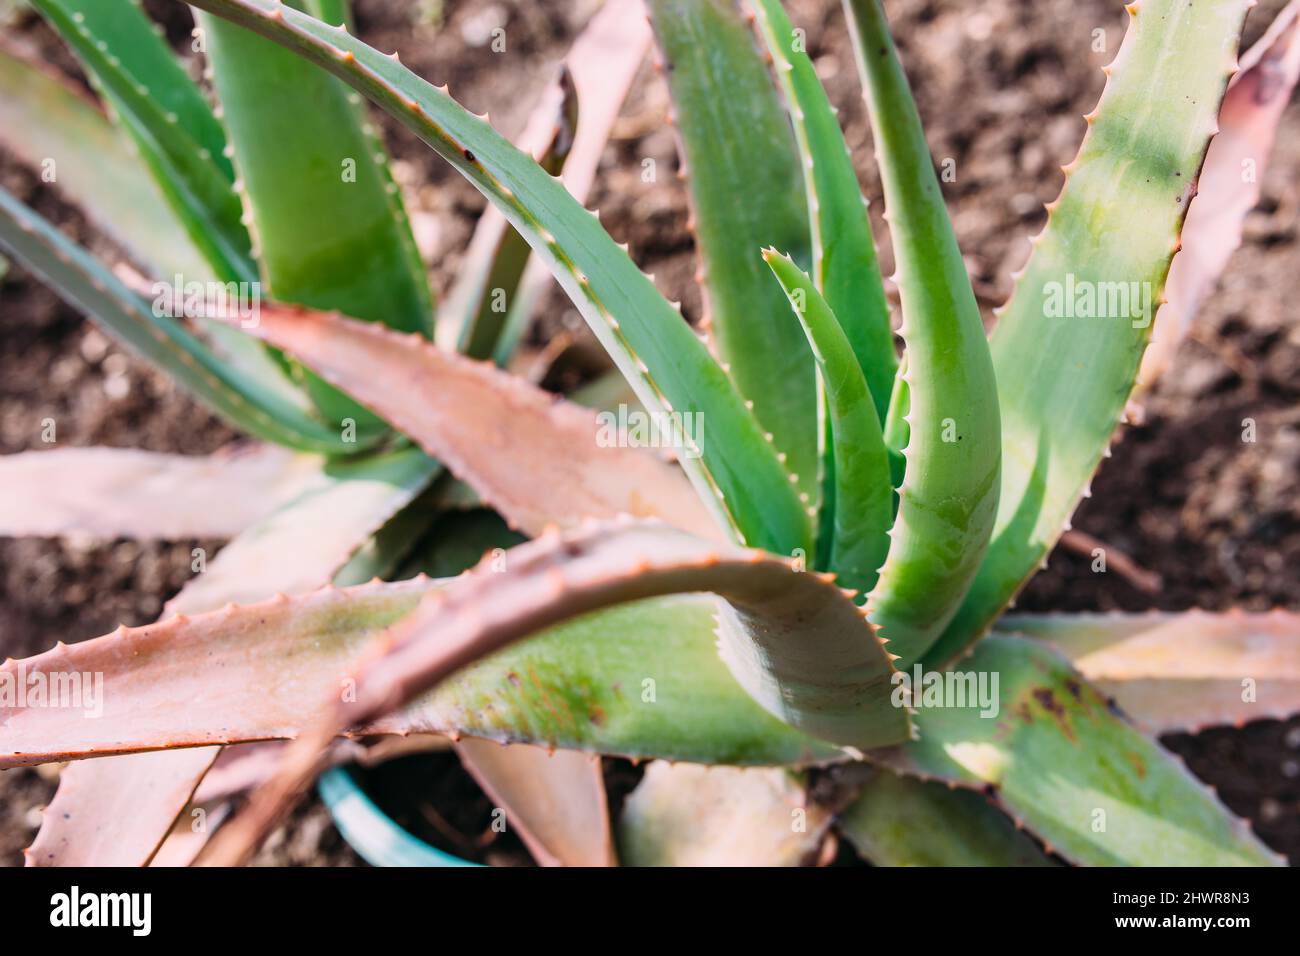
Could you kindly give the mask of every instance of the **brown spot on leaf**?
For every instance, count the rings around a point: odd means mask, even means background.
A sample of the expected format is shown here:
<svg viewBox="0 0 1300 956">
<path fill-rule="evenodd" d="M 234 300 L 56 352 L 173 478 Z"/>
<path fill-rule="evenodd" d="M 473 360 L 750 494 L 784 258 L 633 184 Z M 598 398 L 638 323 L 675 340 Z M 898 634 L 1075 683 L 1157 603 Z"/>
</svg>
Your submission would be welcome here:
<svg viewBox="0 0 1300 956">
<path fill-rule="evenodd" d="M 1146 774 L 1146 764 L 1138 753 L 1131 751 L 1126 751 L 1126 757 L 1133 766 L 1139 778 L 1145 778 Z"/>
<path fill-rule="evenodd" d="M 1032 695 L 1045 712 L 1051 716 L 1060 726 L 1066 737 L 1072 741 L 1076 739 L 1068 718 L 1067 712 L 1050 687 L 1039 687 L 1032 690 Z"/>
<path fill-rule="evenodd" d="M 1042 708 L 1055 717 L 1059 719 L 1064 717 L 1064 709 L 1056 699 L 1052 689 L 1045 687 L 1040 687 L 1033 690 L 1033 696 Z"/>
</svg>

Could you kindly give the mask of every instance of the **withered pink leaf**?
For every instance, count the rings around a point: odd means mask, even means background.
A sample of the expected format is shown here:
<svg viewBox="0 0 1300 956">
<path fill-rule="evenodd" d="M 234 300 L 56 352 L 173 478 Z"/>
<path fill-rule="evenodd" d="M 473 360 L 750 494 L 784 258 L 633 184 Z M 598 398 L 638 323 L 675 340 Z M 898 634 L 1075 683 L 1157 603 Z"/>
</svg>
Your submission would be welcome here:
<svg viewBox="0 0 1300 956">
<path fill-rule="evenodd" d="M 220 755 L 206 774 L 192 796 L 192 804 L 199 805 L 217 802 L 249 791 L 268 779 L 278 765 L 287 742 L 283 740 L 263 740 L 221 748 Z M 362 742 L 352 739 L 340 739 L 334 743 L 329 760 L 330 766 L 352 762 L 369 763 L 368 749 Z M 411 752 L 416 752 L 415 744 L 421 743 L 420 751 L 451 747 L 450 741 L 432 736 L 422 737 L 386 737 L 377 739 L 390 742 L 395 745 L 411 744 Z M 97 761 L 105 764 L 111 761 Z"/>
<path fill-rule="evenodd" d="M 0 688 L 43 685 L 50 690 L 39 701 L 29 692 L 18 698 L 0 699 L 0 768 L 110 754 L 296 736 L 304 716 L 341 677 L 367 636 L 375 636 L 410 611 L 429 586 L 427 580 L 388 585 L 366 585 L 344 590 L 326 588 L 292 599 L 286 597 L 189 616 L 183 614 L 140 628 L 120 628 L 113 634 L 71 645 L 62 644 L 40 655 L 0 665 Z M 93 761 L 88 766 L 110 765 L 116 761 Z M 197 781 L 184 792 L 187 800 Z"/>
<path fill-rule="evenodd" d="M 229 817 L 232 808 L 229 803 L 220 803 L 211 808 L 195 807 L 192 802 L 188 808 L 189 814 L 183 813 L 177 818 L 171 830 L 150 861 L 149 866 L 157 868 L 177 868 L 190 866 L 206 844 L 211 832 Z"/>
<path fill-rule="evenodd" d="M 1060 650 L 1083 675 L 1149 732 L 1195 731 L 1210 725 L 1239 725 L 1259 719 L 1285 719 L 1300 712 L 1300 615 L 1279 611 L 1264 613 L 1229 612 L 1217 613 L 1199 611 L 1177 613 L 1011 616 L 1000 621 L 997 629 L 1045 640 Z"/>
<path fill-rule="evenodd" d="M 540 747 L 518 744 L 507 745 L 466 737 L 457 742 L 456 748 L 469 771 L 498 806 L 506 808 L 506 827 L 518 834 L 541 865 L 587 866 L 611 866 L 616 864 L 600 757 L 562 749 L 551 753 Z"/>
<path fill-rule="evenodd" d="M 1275 19 L 1263 37 L 1240 58 L 1241 71 L 1233 80 L 1220 106 L 1219 131 L 1209 145 L 1195 198 L 1191 201 L 1182 231 L 1181 246 L 1170 267 L 1165 293 L 1167 300 L 1157 314 L 1151 343 L 1143 359 L 1139 380 L 1141 387 L 1149 388 L 1168 366 L 1191 327 L 1198 309 L 1217 282 L 1233 252 L 1240 246 L 1244 218 L 1259 203 L 1260 189 L 1277 129 L 1300 74 L 1300 2 L 1292 1 Z"/>
<path fill-rule="evenodd" d="M 215 750 L 220 751 L 216 759 L 202 776 L 202 780 L 148 864 L 152 867 L 185 867 L 192 863 L 213 833 L 231 813 L 231 799 L 259 785 L 275 771 L 287 741 L 269 740 L 218 748 L 198 748 L 160 753 L 184 754 Z M 326 762 L 330 766 L 368 760 L 369 750 L 356 740 L 342 739 L 334 742 Z M 380 737 L 394 745 L 410 744 L 413 753 L 419 743 L 426 750 L 438 745 L 445 749 L 451 744 L 441 737 Z M 129 758 L 118 757 L 73 765 L 79 767 L 94 765 L 109 766 Z M 142 834 L 142 839 L 154 839 L 150 830 Z"/>
<path fill-rule="evenodd" d="M 102 538 L 172 539 L 233 537 L 308 487 L 320 473 L 320 456 L 293 453 L 274 446 L 238 446 L 207 456 L 185 456 L 115 448 L 59 448 L 0 457 L 0 484 L 6 491 L 0 498 L 0 534 L 8 536 L 59 536 L 71 534 Z"/>
<path fill-rule="evenodd" d="M 164 751 L 133 754 L 110 761 L 91 761 L 63 770 L 56 796 L 45 811 L 40 831 L 24 855 L 27 866 L 139 866 L 147 863 L 179 812 L 189 801 L 195 787 L 217 756 L 218 748 L 206 747 L 174 752 Z M 0 728 L 5 724 L 0 712 Z"/>
<path fill-rule="evenodd" d="M 715 524 L 680 469 L 643 448 L 621 447 L 612 431 L 603 431 L 595 413 L 564 401 L 494 367 L 440 349 L 420 337 L 400 335 L 374 323 L 358 322 L 339 315 L 283 306 L 262 305 L 260 324 L 252 333 L 286 351 L 407 434 L 473 488 L 504 517 L 530 536 L 539 534 L 549 526 L 574 527 L 586 518 L 655 517 L 708 535 Z"/>
<path fill-rule="evenodd" d="M 565 59 L 579 102 L 579 117 L 573 145 L 561 176 L 569 192 L 581 201 L 585 199 L 593 183 L 600 159 L 628 90 L 640 68 L 651 40 L 651 31 L 640 0 L 607 0 L 574 43 Z"/>
</svg>

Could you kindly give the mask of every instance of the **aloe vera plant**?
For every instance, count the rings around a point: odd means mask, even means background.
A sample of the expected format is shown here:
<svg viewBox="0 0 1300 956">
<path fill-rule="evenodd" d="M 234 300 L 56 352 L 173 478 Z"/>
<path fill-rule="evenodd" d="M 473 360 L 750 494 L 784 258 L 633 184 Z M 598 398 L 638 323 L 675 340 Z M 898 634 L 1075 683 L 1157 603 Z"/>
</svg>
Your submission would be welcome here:
<svg viewBox="0 0 1300 956">
<path fill-rule="evenodd" d="M 780 0 L 646 0 L 606 0 L 518 149 L 450 96 L 351 34 L 345 5 L 327 0 L 196 0 L 219 115 L 128 0 L 32 0 L 77 54 L 118 124 L 11 56 L 0 56 L 7 143 L 30 160 L 54 152 L 79 174 L 64 188 L 130 254 L 132 269 L 108 269 L 11 196 L 0 193 L 0 248 L 252 436 L 285 447 L 197 461 L 83 449 L 16 455 L 0 465 L 25 500 L 0 507 L 9 534 L 230 534 L 232 543 L 172 601 L 162 620 L 2 665 L 0 691 L 100 674 L 99 715 L 0 697 L 0 768 L 72 760 L 28 858 L 29 864 L 142 863 L 186 858 L 167 835 L 224 746 L 291 737 L 246 807 L 202 849 L 201 862 L 243 862 L 349 735 L 447 737 L 541 863 L 806 862 L 833 826 L 880 864 L 1275 864 L 1279 859 L 1148 734 L 1300 712 L 1300 628 L 1290 615 L 1016 616 L 1004 613 L 1055 543 L 1108 447 L 1133 392 L 1167 279 L 1180 326 L 1225 259 L 1221 229 L 1193 227 L 1196 204 L 1213 200 L 1242 217 L 1254 198 L 1223 172 L 1248 148 L 1261 161 L 1300 66 L 1294 3 L 1237 70 L 1237 45 L 1249 0 L 1145 0 L 1137 6 L 1082 146 L 1011 300 L 988 338 L 880 0 L 844 0 L 867 102 L 896 270 L 901 362 L 864 199 L 838 120 Z M 708 314 L 702 340 L 580 200 L 652 30 L 673 103 Z M 582 314 L 631 392 L 622 402 L 666 432 L 676 455 L 665 459 L 578 402 L 556 398 L 500 368 L 517 343 L 545 266 Z M 467 178 L 491 203 L 455 291 L 436 309 L 364 98 L 396 118 Z M 255 322 L 226 303 L 185 324 L 148 307 L 145 278 L 178 273 L 221 283 L 262 282 Z M 585 753 L 655 760 L 611 829 L 599 765 Z M 834 765 L 845 793 L 834 808 L 807 802 L 807 775 Z M 1086 315 L 1055 308 L 1053 295 L 1145 293 Z M 1178 248 L 1213 259 L 1211 274 L 1169 281 Z M 89 141 L 113 144 L 103 163 L 75 165 Z M 219 514 L 195 504 L 219 493 L 242 503 Z M 122 209 L 123 194 L 150 197 L 146 209 Z M 487 556 L 465 573 L 457 549 Z"/>
</svg>

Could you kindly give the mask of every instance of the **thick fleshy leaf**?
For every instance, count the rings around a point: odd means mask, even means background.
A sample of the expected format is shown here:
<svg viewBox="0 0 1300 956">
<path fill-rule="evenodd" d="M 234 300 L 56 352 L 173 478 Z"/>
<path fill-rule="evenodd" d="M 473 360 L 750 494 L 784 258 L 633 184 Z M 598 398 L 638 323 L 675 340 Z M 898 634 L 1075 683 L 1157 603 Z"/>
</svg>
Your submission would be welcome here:
<svg viewBox="0 0 1300 956">
<path fill-rule="evenodd" d="M 879 421 L 872 406 L 868 384 L 847 337 L 828 304 L 811 281 L 789 258 L 767 249 L 763 256 L 788 296 L 794 312 L 807 337 L 820 371 L 830 415 L 835 507 L 829 547 L 829 564 L 843 585 L 865 592 L 873 587 L 890 547 L 889 529 L 893 522 L 893 487 L 890 481 L 889 460 Z"/>
<path fill-rule="evenodd" d="M 455 744 L 469 771 L 497 804 L 506 808 L 506 827 L 518 833 L 537 861 L 544 865 L 611 866 L 616 864 L 603 779 L 599 757 L 571 751 L 548 752 L 542 748 L 525 745 L 505 745 L 467 737 Z"/>
<path fill-rule="evenodd" d="M 221 359 L 177 321 L 159 316 L 109 271 L 32 210 L 0 188 L 0 244 L 49 285 L 61 298 L 99 323 L 109 333 L 166 372 L 214 410 L 251 435 L 288 447 L 327 453 L 355 453 L 362 445 L 346 441 L 340 431 L 326 427 L 276 389 Z"/>
<path fill-rule="evenodd" d="M 1049 866 L 1051 862 L 1038 846 L 980 793 L 902 776 L 881 769 L 865 782 L 856 800 L 837 817 L 837 829 L 868 862 L 875 866 L 935 866 L 1004 867 Z"/>
<path fill-rule="evenodd" d="M 712 764 L 808 766 L 843 759 L 836 749 L 806 737 L 765 712 L 736 683 L 716 653 L 717 602 L 705 596 L 645 600 L 561 625 L 466 669 L 445 686 L 366 728 L 373 733 L 435 733 L 643 758 L 660 758 Z M 169 621 L 70 646 L 64 652 L 76 667 L 113 660 L 104 685 L 119 688 L 105 698 L 106 713 L 97 721 L 78 720 L 72 730 L 96 735 L 76 745 L 28 736 L 23 763 L 49 762 L 57 751 L 71 757 L 95 756 L 113 747 L 134 751 L 173 745 L 190 747 L 294 736 L 306 729 L 311 709 L 362 659 L 366 640 L 409 612 L 435 584 L 422 579 L 393 585 L 364 585 L 290 600 L 287 605 L 262 603 L 230 612 L 223 632 L 220 615 L 191 616 L 185 626 L 185 643 L 173 641 L 181 626 Z M 65 778 L 120 763 L 117 759 L 80 761 L 64 771 Z M 157 652 L 144 662 L 116 652 L 128 639 Z M 145 711 L 127 697 L 127 682 L 154 701 Z M 35 721 L 60 715 L 31 711 L 26 718 Z M 227 661 L 218 673 L 210 666 L 214 657 Z"/>
<path fill-rule="evenodd" d="M 419 490 L 421 473 L 427 483 L 435 467 L 415 449 L 379 457 L 370 471 L 363 462 L 334 465 L 327 479 L 240 535 L 172 600 L 167 609 L 180 615 L 209 611 L 235 599 L 263 599 L 277 592 L 315 587 L 329 580 L 352 551 Z M 220 751 L 217 747 L 197 746 L 193 749 L 79 763 L 62 771 L 59 788 L 31 848 L 30 862 L 40 865 L 146 865 Z M 210 660 L 196 659 L 185 668 L 197 685 L 165 699 L 187 711 L 208 693 L 204 688 L 212 676 Z M 164 640 L 153 662 L 166 670 L 176 649 Z M 102 815 L 104 805 L 131 807 L 129 813 Z M 64 651 L 75 655 L 94 652 L 84 642 Z"/>
<path fill-rule="evenodd" d="M 775 453 L 726 376 L 701 343 L 628 256 L 564 188 L 482 121 L 390 58 L 352 37 L 272 0 L 198 0 L 194 5 L 253 29 L 330 70 L 410 127 L 502 210 L 553 272 L 650 411 L 703 414 L 702 457 L 685 459 L 683 465 L 710 509 L 734 524 L 745 543 L 782 553 L 810 546 L 811 525 Z"/>
<path fill-rule="evenodd" d="M 865 377 L 880 423 L 884 422 L 898 365 L 888 307 L 865 202 L 850 155 L 836 116 L 805 47 L 806 37 L 794 29 L 779 0 L 749 0 L 788 104 L 803 165 L 812 247 L 812 278 L 841 325 Z"/>
<path fill-rule="evenodd" d="M 208 58 L 239 175 L 238 185 L 250 219 L 266 294 L 282 301 L 345 312 L 358 319 L 379 322 L 404 331 L 431 335 L 433 306 L 427 279 L 381 139 L 367 118 L 361 98 L 336 79 L 263 38 L 208 14 L 197 18 L 207 35 Z M 355 420 L 359 429 L 376 427 L 379 423 L 346 397 L 308 375 L 306 385 L 327 421 Z M 296 0 L 295 6 L 318 9 L 313 0 Z"/>
<path fill-rule="evenodd" d="M 564 62 L 576 92 L 580 108 L 575 137 L 560 177 L 565 187 L 580 203 L 585 201 L 594 181 L 598 165 L 626 95 L 638 73 L 652 38 L 641 0 L 606 0 L 575 42 Z M 494 356 L 496 363 L 505 366 L 524 335 L 542 295 L 553 280 L 546 262 L 533 258 L 525 268 Z M 484 218 L 501 215 L 496 206 Z"/>
<path fill-rule="evenodd" d="M 172 539 L 233 537 L 302 491 L 319 473 L 321 461 L 317 456 L 296 455 L 272 446 L 230 449 L 207 457 L 183 456 L 114 448 L 65 448 L 0 457 L 0 483 L 7 491 L 0 499 L 0 534 L 11 536 L 47 536 L 80 535 L 104 538 L 149 538 Z"/>
<path fill-rule="evenodd" d="M 548 621 L 560 622 L 586 612 L 647 597 L 694 591 L 713 591 L 723 600 L 718 623 L 718 651 L 738 681 L 760 705 L 791 725 L 833 743 L 866 749 L 907 731 L 906 712 L 892 705 L 884 688 L 894 672 L 873 631 L 847 593 L 821 575 L 801 573 L 798 564 L 760 552 L 723 548 L 665 525 L 626 521 L 563 538 L 540 539 L 520 546 L 485 564 L 424 605 L 409 623 L 411 638 L 399 642 L 359 678 L 359 709 L 386 706 L 366 691 L 387 686 L 406 698 L 454 667 L 536 631 Z M 457 608 L 493 605 L 480 622 L 476 612 L 463 621 Z M 435 621 L 452 628 L 448 638 L 435 629 Z"/>
<path fill-rule="evenodd" d="M 1300 713 L 1300 615 L 1279 611 L 1263 613 L 1193 611 L 1179 614 L 1010 616 L 997 624 L 998 632 L 1021 634 L 1051 643 L 1101 692 L 1113 698 L 1122 710 L 1150 732 L 1195 731 L 1213 724 L 1239 725 L 1258 719 L 1284 719 Z"/>
<path fill-rule="evenodd" d="M 416 610 L 383 634 L 337 699 L 324 701 L 323 714 L 291 749 L 280 774 L 256 794 L 248 809 L 218 836 L 204 862 L 229 865 L 243 861 L 314 777 L 322 754 L 338 732 L 375 722 L 471 663 L 551 626 L 618 604 L 686 592 L 712 591 L 719 597 L 718 652 L 737 681 L 758 704 L 790 726 L 847 747 L 870 748 L 911 732 L 906 708 L 892 701 L 893 668 L 871 629 L 849 597 L 820 576 L 799 572 L 797 564 L 756 550 L 725 549 L 660 524 L 625 521 L 566 537 L 551 535 L 508 551 L 501 562 L 492 559 L 421 601 Z"/>
<path fill-rule="evenodd" d="M 550 525 L 575 526 L 587 518 L 607 518 L 625 514 L 655 517 L 707 534 L 711 518 L 679 470 L 642 448 L 618 447 L 621 438 L 592 413 L 562 401 L 490 365 L 443 351 L 419 336 L 403 336 L 375 324 L 356 322 L 337 315 L 266 305 L 254 334 L 286 351 L 412 437 L 506 517 L 528 534 L 537 535 Z"/>
<path fill-rule="evenodd" d="M 761 249 L 772 245 L 806 259 L 809 237 L 799 158 L 789 123 L 747 23 L 732 0 L 646 0 L 673 104 L 672 121 L 678 131 L 706 309 L 703 324 L 712 336 L 717 353 L 785 461 L 805 502 L 811 506 L 818 494 L 817 394 L 813 360 L 803 336 L 789 323 L 781 290 L 768 278 L 760 256 Z"/>
<path fill-rule="evenodd" d="M 797 866 L 812 862 L 833 820 L 831 812 L 808 799 L 806 788 L 796 775 L 781 768 L 742 769 L 656 762 L 648 767 L 642 780 L 626 800 L 617 826 L 621 862 L 630 866 Z"/>
<path fill-rule="evenodd" d="M 188 232 L 222 281 L 253 281 L 257 271 L 250 255 L 250 241 L 241 219 L 240 203 L 232 185 L 233 172 L 225 151 L 225 135 L 202 94 L 139 5 L 127 2 L 106 3 L 102 0 L 33 0 L 33 4 L 69 45 L 138 147 L 141 155 Z"/>
<path fill-rule="evenodd" d="M 1292 2 L 1280 13 L 1264 36 L 1240 59 L 1241 72 L 1234 77 L 1219 109 L 1219 128 L 1206 153 L 1204 164 L 1181 234 L 1181 246 L 1169 269 L 1164 303 L 1157 313 L 1151 344 L 1144 355 L 1138 378 L 1141 388 L 1149 388 L 1170 363 L 1205 297 L 1210 293 L 1241 240 L 1243 220 L 1256 205 L 1278 125 L 1300 75 L 1300 4 Z"/>
<path fill-rule="evenodd" d="M 903 773 L 995 795 L 1002 807 L 1068 861 L 1089 865 L 1234 866 L 1277 864 L 1278 859 L 1171 755 L 1126 723 L 1104 697 L 1058 655 L 1040 643 L 1012 636 L 993 636 L 983 641 L 950 672 L 930 671 L 912 688 L 920 740 L 872 754 L 872 759 Z M 955 696 L 962 691 L 977 691 L 960 707 Z"/>
<path fill-rule="evenodd" d="M 109 690 L 100 719 L 87 721 L 64 711 L 20 706 L 8 714 L 6 766 L 100 753 L 294 735 L 309 716 L 299 692 L 317 677 L 337 677 L 366 639 L 401 619 L 401 631 L 415 638 L 388 641 L 389 650 L 359 672 L 355 698 L 372 711 L 355 718 L 383 730 L 383 717 L 448 671 L 543 628 L 610 605 L 684 591 L 715 590 L 728 604 L 701 598 L 668 605 L 683 623 L 684 646 L 701 646 L 707 660 L 715 638 L 728 668 L 759 704 L 807 731 L 864 748 L 896 741 L 908 732 L 907 711 L 890 703 L 889 661 L 854 604 L 832 584 L 761 552 L 723 550 L 662 525 L 631 523 L 563 539 L 540 539 L 489 559 L 409 613 L 428 586 L 419 582 L 322 593 L 169 621 L 54 650 L 28 662 L 10 662 L 7 672 L 101 671 Z M 541 727 L 511 718 L 486 700 L 458 716 L 466 733 L 506 740 L 529 740 L 528 734 L 562 732 L 564 739 L 532 739 L 577 748 L 621 725 L 624 714 L 640 712 L 656 726 L 672 717 L 658 711 L 659 681 L 646 672 L 645 646 L 635 648 L 642 677 L 633 687 L 601 682 L 606 699 L 624 697 L 616 718 L 588 700 L 593 684 L 564 673 L 560 693 L 574 701 L 568 717 L 557 712 Z M 442 731 L 436 700 L 432 710 L 416 709 L 391 725 L 394 729 Z M 717 679 L 719 670 L 673 664 L 662 678 L 666 695 L 672 682 Z M 691 721 L 680 724 L 671 736 L 714 752 L 717 742 Z M 177 664 L 183 653 L 227 662 L 219 688 L 211 670 Z M 627 631 L 601 628 L 611 661 L 630 640 Z M 499 691 L 521 684 L 521 673 L 538 689 L 535 669 L 481 684 Z M 749 716 L 724 705 L 721 716 L 750 722 L 737 739 L 765 737 Z M 830 752 L 788 732 L 778 735 L 808 757 Z M 666 643 L 673 617 L 648 604 L 660 629 L 655 639 Z M 201 679 L 213 685 L 200 704 L 180 684 Z M 473 699 L 473 682 L 457 681 L 448 687 Z M 764 762 L 765 756 L 737 751 L 731 761 Z M 573 715 L 580 710 L 591 727 L 579 728 Z M 483 612 L 460 616 L 469 601 Z M 592 660 L 596 673 L 616 664 Z M 711 708 L 718 703 L 703 698 L 696 706 Z M 543 694 L 542 709 L 556 702 Z"/>
<path fill-rule="evenodd" d="M 879 0 L 844 0 L 868 104 L 896 260 L 902 319 L 899 334 L 906 345 L 909 427 L 906 466 L 888 557 L 867 605 L 893 652 L 910 663 L 926 651 L 952 619 L 981 563 L 997 511 L 1001 451 L 997 385 L 980 314 L 946 209 L 913 98 Z"/>
<path fill-rule="evenodd" d="M 948 661 L 983 633 L 1045 559 L 1088 486 L 1124 413 L 1167 276 L 1227 82 L 1236 67 L 1238 36 L 1250 0 L 1170 0 L 1157 6 L 1129 5 L 1130 23 L 1076 159 L 1066 167 L 1067 179 L 1043 232 L 1034 239 L 1030 258 L 990 340 L 1002 417 L 1004 463 L 998 516 L 988 553 L 962 609 L 927 657 L 936 662 Z"/>
</svg>

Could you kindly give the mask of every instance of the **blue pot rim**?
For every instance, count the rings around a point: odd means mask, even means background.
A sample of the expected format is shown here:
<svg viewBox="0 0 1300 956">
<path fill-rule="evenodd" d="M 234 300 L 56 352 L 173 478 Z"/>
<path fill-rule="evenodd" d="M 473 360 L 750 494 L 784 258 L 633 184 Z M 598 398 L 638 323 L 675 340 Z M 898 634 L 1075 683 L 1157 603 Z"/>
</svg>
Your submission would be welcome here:
<svg viewBox="0 0 1300 956">
<path fill-rule="evenodd" d="M 335 824 L 347 843 L 370 865 L 385 867 L 476 867 L 480 865 L 440 850 L 417 838 L 401 827 L 382 811 L 365 792 L 347 768 L 331 768 L 318 780 L 317 789 Z"/>
</svg>

